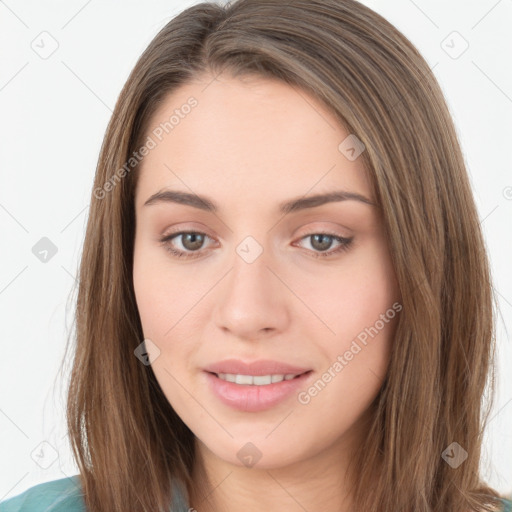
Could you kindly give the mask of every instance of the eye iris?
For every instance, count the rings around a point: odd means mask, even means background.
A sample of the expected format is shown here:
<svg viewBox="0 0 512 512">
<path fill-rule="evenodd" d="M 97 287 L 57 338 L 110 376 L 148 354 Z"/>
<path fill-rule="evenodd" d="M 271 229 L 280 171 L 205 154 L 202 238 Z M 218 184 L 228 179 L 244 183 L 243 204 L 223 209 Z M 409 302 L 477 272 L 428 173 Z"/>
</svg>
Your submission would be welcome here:
<svg viewBox="0 0 512 512">
<path fill-rule="evenodd" d="M 330 235 L 320 234 L 316 234 L 311 236 L 312 240 L 312 246 L 316 249 L 322 251 L 327 250 L 331 247 L 332 243 L 332 238 Z M 317 246 L 317 243 L 320 239 L 320 242 Z"/>
<path fill-rule="evenodd" d="M 204 239 L 204 235 L 197 233 L 187 233 L 182 235 L 182 241 L 183 245 L 186 249 L 191 251 L 195 250 L 200 249 L 203 243 Z"/>
</svg>

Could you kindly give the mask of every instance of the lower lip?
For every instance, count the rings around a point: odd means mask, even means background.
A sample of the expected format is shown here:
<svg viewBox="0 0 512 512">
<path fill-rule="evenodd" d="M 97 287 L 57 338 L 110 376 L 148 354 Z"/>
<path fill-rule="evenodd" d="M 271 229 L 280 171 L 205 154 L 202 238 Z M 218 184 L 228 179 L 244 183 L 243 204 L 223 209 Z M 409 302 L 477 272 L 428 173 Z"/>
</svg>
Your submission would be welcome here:
<svg viewBox="0 0 512 512">
<path fill-rule="evenodd" d="M 226 381 L 221 379 L 214 374 L 209 372 L 205 372 L 210 388 L 217 397 L 225 404 L 240 411 L 249 412 L 256 412 L 265 410 L 270 408 L 285 400 L 300 388 L 304 386 L 306 381 L 312 372 L 309 371 L 296 378 L 266 385 L 242 385 Z"/>
</svg>

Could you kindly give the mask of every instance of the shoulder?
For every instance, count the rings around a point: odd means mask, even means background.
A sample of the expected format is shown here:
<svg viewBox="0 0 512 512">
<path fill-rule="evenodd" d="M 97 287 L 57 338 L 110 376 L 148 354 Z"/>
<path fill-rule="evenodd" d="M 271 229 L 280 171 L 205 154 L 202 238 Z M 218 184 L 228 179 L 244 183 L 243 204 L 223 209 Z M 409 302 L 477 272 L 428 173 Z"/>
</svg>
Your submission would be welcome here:
<svg viewBox="0 0 512 512">
<path fill-rule="evenodd" d="M 504 505 L 503 508 L 503 512 L 512 512 L 512 497 L 509 496 L 505 498 L 501 498 L 501 502 L 502 501 Z"/>
<path fill-rule="evenodd" d="M 6 500 L 0 502 L 0 512 L 86 512 L 85 505 L 82 498 L 82 491 L 78 474 L 73 476 L 43 483 L 33 486 L 21 493 Z"/>
</svg>

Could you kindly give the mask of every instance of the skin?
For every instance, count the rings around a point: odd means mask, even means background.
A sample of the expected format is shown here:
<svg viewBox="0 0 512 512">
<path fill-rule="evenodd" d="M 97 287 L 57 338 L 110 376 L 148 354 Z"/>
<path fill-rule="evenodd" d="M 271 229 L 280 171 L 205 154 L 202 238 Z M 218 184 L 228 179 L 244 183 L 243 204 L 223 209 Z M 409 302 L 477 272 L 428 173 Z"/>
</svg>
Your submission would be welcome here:
<svg viewBox="0 0 512 512">
<path fill-rule="evenodd" d="M 282 216 L 276 206 L 284 200 L 340 189 L 358 193 L 375 203 L 361 157 L 351 162 L 337 147 L 349 134 L 315 97 L 277 81 L 256 77 L 242 79 L 223 74 L 215 79 L 207 75 L 172 92 L 152 118 L 148 134 L 193 96 L 199 103 L 143 159 L 135 196 L 136 222 L 133 282 L 144 334 L 160 349 L 151 367 L 169 402 L 196 436 L 198 459 L 195 470 L 197 486 L 190 490 L 190 506 L 200 510 L 225 511 L 319 510 L 318 502 L 324 512 L 350 510 L 351 503 L 346 472 L 349 458 L 365 436 L 369 406 L 380 390 L 387 370 L 398 314 L 307 404 L 300 404 L 296 394 L 271 409 L 254 413 L 239 411 L 221 403 L 209 390 L 202 367 L 229 357 L 245 360 L 272 359 L 313 369 L 309 386 L 319 379 L 365 328 L 372 326 L 400 297 L 379 208 L 352 200 L 333 202 Z M 163 202 L 144 206 L 144 202 L 153 194 L 165 188 L 206 195 L 220 206 L 215 214 L 187 205 Z M 175 258 L 159 241 L 173 229 L 206 233 L 203 245 L 180 235 L 166 243 L 179 251 L 201 253 L 197 258 Z M 324 231 L 354 240 L 348 249 L 323 259 L 314 255 L 339 248 L 336 239 L 316 243 L 310 235 Z M 252 236 L 264 251 L 250 264 L 237 254 L 237 246 L 248 236 Z M 252 467 L 243 466 L 236 453 L 249 441 L 261 451 L 261 459 Z M 214 488 L 206 500 L 201 500 L 198 490 L 206 475 Z"/>
</svg>

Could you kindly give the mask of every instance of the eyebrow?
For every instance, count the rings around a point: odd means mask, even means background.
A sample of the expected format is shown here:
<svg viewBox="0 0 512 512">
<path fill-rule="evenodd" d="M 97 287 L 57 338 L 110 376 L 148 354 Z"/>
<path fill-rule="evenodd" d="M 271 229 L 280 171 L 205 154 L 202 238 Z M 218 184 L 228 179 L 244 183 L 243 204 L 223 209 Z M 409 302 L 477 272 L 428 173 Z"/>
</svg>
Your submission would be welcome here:
<svg viewBox="0 0 512 512">
<path fill-rule="evenodd" d="M 293 212 L 316 207 L 329 203 L 351 200 L 356 201 L 372 206 L 377 205 L 363 195 L 353 192 L 338 190 L 336 191 L 314 195 L 307 197 L 301 197 L 280 203 L 278 207 L 279 213 L 286 214 Z M 167 189 L 163 189 L 149 197 L 143 206 L 147 206 L 162 203 L 176 203 L 186 205 L 206 211 L 211 212 L 218 212 L 219 208 L 214 201 L 205 196 L 186 192 Z"/>
</svg>

